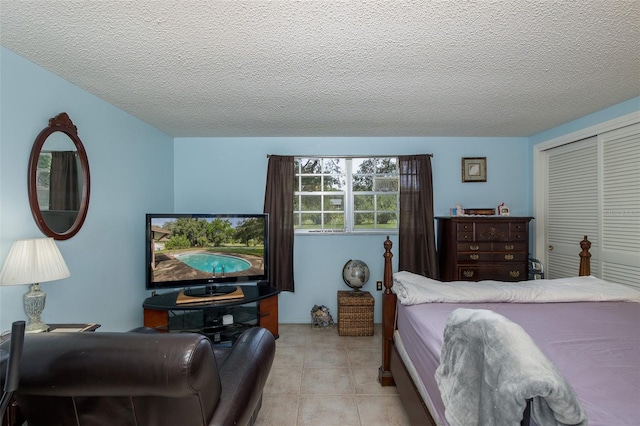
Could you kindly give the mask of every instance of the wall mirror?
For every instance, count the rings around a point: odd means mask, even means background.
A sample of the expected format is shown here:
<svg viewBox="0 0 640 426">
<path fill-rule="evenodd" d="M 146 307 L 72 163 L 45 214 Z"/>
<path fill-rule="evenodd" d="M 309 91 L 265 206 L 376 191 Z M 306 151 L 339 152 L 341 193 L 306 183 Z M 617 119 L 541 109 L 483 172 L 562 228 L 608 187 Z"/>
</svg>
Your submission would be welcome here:
<svg viewBox="0 0 640 426">
<path fill-rule="evenodd" d="M 89 203 L 90 181 L 88 158 L 75 126 L 67 114 L 64 112 L 49 120 L 49 125 L 40 132 L 35 141 L 30 155 L 28 171 L 28 193 L 31 210 L 36 223 L 44 234 L 58 240 L 65 240 L 75 235 L 80 229 L 86 217 Z"/>
</svg>

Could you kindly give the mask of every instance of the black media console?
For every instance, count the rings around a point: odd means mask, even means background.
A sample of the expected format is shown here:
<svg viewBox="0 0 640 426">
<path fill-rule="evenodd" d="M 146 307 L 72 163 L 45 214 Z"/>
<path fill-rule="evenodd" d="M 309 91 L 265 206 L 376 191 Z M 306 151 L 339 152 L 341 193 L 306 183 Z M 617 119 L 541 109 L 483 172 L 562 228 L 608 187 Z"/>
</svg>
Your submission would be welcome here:
<svg viewBox="0 0 640 426">
<path fill-rule="evenodd" d="M 165 332 L 174 332 L 193 331 L 207 335 L 214 343 L 223 344 L 232 344 L 236 337 L 247 327 L 261 326 L 267 329 L 277 338 L 278 334 L 278 298 L 279 290 L 271 286 L 259 285 L 240 285 L 244 297 L 235 299 L 182 304 L 176 302 L 181 292 L 177 291 L 155 295 L 148 298 L 143 302 L 144 314 L 144 325 Z M 209 294 L 205 292 L 191 294 L 194 296 L 200 296 Z"/>
</svg>

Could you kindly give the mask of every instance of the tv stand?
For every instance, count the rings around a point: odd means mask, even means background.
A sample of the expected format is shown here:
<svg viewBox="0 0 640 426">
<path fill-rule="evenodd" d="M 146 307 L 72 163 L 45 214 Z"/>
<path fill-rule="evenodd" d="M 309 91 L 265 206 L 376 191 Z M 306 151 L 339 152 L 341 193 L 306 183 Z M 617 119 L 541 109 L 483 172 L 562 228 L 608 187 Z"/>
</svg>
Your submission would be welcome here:
<svg viewBox="0 0 640 426">
<path fill-rule="evenodd" d="M 266 285 L 239 285 L 244 295 L 242 298 L 183 304 L 176 303 L 180 290 L 148 297 L 143 303 L 144 315 L 144 326 L 167 332 L 195 331 L 210 336 L 214 341 L 220 337 L 248 327 L 259 326 L 268 329 L 277 339 L 278 335 L 278 299 L 279 289 Z M 233 316 L 233 323 L 227 324 L 222 319 L 227 315 Z M 229 286 L 233 292 L 237 286 Z M 207 293 L 202 296 L 211 295 Z"/>
<path fill-rule="evenodd" d="M 206 287 L 192 288 L 188 288 L 184 290 L 184 295 L 192 297 L 200 297 L 213 296 L 224 295 L 232 293 L 237 290 L 237 286 L 223 285 L 207 285 Z"/>
</svg>

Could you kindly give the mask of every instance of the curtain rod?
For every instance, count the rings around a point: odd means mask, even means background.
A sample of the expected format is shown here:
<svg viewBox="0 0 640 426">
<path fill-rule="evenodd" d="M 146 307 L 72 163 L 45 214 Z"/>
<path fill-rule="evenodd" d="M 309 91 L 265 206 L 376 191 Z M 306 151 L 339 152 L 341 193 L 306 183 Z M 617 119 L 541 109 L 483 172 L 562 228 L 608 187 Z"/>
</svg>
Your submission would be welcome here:
<svg viewBox="0 0 640 426">
<path fill-rule="evenodd" d="M 380 158 L 397 158 L 403 155 L 292 155 L 293 157 L 310 158 L 345 158 L 349 159 L 354 158 L 373 158 L 371 157 Z M 404 156 L 419 155 L 426 155 L 430 157 L 435 156 L 432 154 L 409 154 Z M 280 155 L 278 154 L 267 154 L 266 157 L 269 158 L 273 155 Z"/>
</svg>

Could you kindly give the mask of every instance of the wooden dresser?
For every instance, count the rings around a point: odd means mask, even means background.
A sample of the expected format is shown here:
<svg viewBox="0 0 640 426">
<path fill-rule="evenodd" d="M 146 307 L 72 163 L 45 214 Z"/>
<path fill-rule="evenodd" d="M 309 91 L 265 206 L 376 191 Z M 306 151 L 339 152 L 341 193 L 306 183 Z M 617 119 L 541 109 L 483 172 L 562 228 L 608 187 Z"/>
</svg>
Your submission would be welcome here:
<svg viewBox="0 0 640 426">
<path fill-rule="evenodd" d="M 492 280 L 505 281 L 519 281 L 528 279 L 529 223 L 532 217 L 464 216 L 462 217 L 438 217 L 438 249 L 441 280 L 446 281 L 462 280 L 467 281 Z"/>
</svg>

